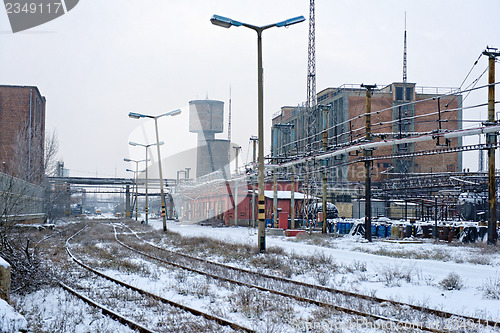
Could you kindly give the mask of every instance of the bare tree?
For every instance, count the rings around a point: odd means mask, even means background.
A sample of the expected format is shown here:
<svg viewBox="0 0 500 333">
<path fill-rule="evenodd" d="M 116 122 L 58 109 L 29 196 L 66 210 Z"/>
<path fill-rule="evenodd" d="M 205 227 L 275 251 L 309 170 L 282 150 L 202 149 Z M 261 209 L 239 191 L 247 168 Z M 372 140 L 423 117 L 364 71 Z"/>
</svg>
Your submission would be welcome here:
<svg viewBox="0 0 500 333">
<path fill-rule="evenodd" d="M 45 176 L 55 176 L 57 171 L 57 156 L 59 149 L 59 143 L 56 130 L 53 130 L 45 133 L 44 154 L 44 162 L 43 169 Z"/>
<path fill-rule="evenodd" d="M 51 193 L 46 177 L 52 175 L 56 168 L 56 156 L 58 149 L 57 136 L 55 132 L 49 132 L 46 139 L 42 126 L 31 128 L 28 124 L 24 124 L 15 135 L 11 149 L 5 155 L 11 157 L 8 164 L 9 175 L 0 172 L 0 256 L 10 263 L 12 271 L 12 280 L 13 290 L 26 291 L 33 289 L 38 284 L 45 280 L 42 267 L 31 242 L 24 232 L 16 231 L 15 224 L 19 221 L 34 218 L 44 218 L 52 208 L 53 195 L 45 195 Z"/>
</svg>

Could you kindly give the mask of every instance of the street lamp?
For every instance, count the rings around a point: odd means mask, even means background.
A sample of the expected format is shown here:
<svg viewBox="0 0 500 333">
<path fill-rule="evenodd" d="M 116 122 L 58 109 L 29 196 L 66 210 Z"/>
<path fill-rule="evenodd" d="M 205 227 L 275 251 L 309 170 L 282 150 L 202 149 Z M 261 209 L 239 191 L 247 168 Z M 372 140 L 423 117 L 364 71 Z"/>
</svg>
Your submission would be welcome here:
<svg viewBox="0 0 500 333">
<path fill-rule="evenodd" d="M 232 26 L 243 26 L 251 29 L 257 32 L 258 62 L 258 138 L 259 142 L 258 153 L 258 235 L 259 252 L 265 252 L 265 209 L 264 186 L 264 141 L 263 118 L 263 79 L 262 56 L 262 32 L 267 29 L 274 27 L 285 27 L 305 21 L 304 17 L 300 16 L 276 23 L 260 27 L 237 21 L 214 14 L 210 20 L 212 24 L 226 28 L 230 28 Z"/>
<path fill-rule="evenodd" d="M 134 174 L 136 188 L 135 199 L 136 216 L 136 220 L 137 222 L 138 208 L 138 164 L 141 162 L 147 162 L 147 160 L 133 160 L 128 158 L 124 158 L 124 161 L 127 162 L 132 162 L 136 163 L 136 169 L 135 171 L 128 169 L 125 170 L 127 171 L 135 173 Z"/>
<path fill-rule="evenodd" d="M 164 186 L 162 174 L 161 157 L 160 155 L 159 140 L 158 126 L 157 123 L 158 118 L 165 116 L 172 116 L 179 115 L 181 112 L 180 108 L 157 116 L 146 115 L 132 112 L 129 113 L 129 117 L 135 119 L 146 118 L 150 118 L 154 119 L 155 123 L 156 138 L 157 144 L 157 149 L 159 168 L 160 185 L 162 210 L 163 228 L 164 232 L 167 230 L 166 219 L 165 198 L 164 197 Z"/>
<path fill-rule="evenodd" d="M 148 148 L 155 145 L 157 146 L 165 144 L 163 142 L 159 142 L 152 144 L 143 144 L 132 142 L 130 140 L 129 144 L 133 146 L 141 146 L 145 148 L 146 152 L 146 156 L 145 161 L 146 161 L 145 174 L 145 214 L 146 218 L 145 221 L 147 225 L 148 223 L 148 170 L 147 166 L 148 156 Z"/>
</svg>

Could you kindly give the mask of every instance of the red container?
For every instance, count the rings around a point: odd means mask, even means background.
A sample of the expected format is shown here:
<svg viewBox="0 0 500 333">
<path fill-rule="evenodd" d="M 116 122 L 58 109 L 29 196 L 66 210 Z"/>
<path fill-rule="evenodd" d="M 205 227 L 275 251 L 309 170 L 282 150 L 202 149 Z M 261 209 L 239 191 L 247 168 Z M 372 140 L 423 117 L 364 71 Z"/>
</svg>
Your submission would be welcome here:
<svg viewBox="0 0 500 333">
<path fill-rule="evenodd" d="M 280 212 L 279 215 L 279 228 L 284 229 L 284 230 L 288 228 L 288 212 Z"/>
<path fill-rule="evenodd" d="M 287 230 L 285 230 L 285 236 L 289 237 L 293 237 L 299 235 L 297 234 L 305 233 L 305 230 L 289 229 Z"/>
</svg>

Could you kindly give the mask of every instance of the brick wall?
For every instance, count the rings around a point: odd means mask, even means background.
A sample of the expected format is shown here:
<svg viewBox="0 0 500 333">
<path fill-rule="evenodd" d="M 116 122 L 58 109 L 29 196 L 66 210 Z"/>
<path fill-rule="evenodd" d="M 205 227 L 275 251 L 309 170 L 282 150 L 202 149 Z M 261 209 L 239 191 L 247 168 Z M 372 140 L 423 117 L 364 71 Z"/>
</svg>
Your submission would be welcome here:
<svg viewBox="0 0 500 333">
<path fill-rule="evenodd" d="M 45 136 L 45 98 L 40 93 L 37 87 L 21 86 L 0 86 L 0 168 L 4 168 L 2 165 L 5 161 L 5 170 L 1 170 L 9 173 L 13 173 L 12 162 L 13 151 L 12 147 L 14 143 L 16 135 L 23 126 L 28 126 L 31 119 L 31 128 L 34 129 L 38 127 L 40 131 L 40 135 Z M 33 168 L 41 169 L 43 160 L 32 161 Z M 42 140 L 40 149 L 43 149 L 43 140 Z"/>
</svg>

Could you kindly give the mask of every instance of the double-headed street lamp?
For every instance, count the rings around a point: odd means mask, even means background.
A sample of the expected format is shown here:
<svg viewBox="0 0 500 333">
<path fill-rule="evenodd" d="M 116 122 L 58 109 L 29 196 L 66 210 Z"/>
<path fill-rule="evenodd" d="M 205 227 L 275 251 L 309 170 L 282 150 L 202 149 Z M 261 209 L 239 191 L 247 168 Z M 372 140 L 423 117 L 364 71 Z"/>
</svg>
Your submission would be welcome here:
<svg viewBox="0 0 500 333">
<path fill-rule="evenodd" d="M 128 158 L 124 158 L 124 161 L 127 162 L 132 162 L 136 163 L 136 170 L 134 171 L 135 170 L 126 169 L 126 171 L 133 172 L 134 174 L 136 188 L 135 199 L 136 216 L 136 220 L 137 222 L 138 208 L 138 164 L 141 162 L 147 162 L 147 160 L 133 160 Z"/>
<path fill-rule="evenodd" d="M 274 27 L 285 27 L 305 21 L 305 17 L 301 16 L 276 23 L 260 27 L 237 21 L 217 15 L 214 15 L 210 20 L 212 24 L 226 28 L 230 28 L 232 26 L 243 26 L 251 29 L 257 32 L 258 62 L 258 140 L 259 144 L 258 149 L 258 231 L 258 244 L 260 252 L 265 252 L 265 209 L 264 186 L 264 149 L 263 110 L 263 79 L 262 56 L 262 32 L 267 29 Z"/>
<path fill-rule="evenodd" d="M 180 108 L 157 116 L 146 115 L 132 112 L 129 113 L 129 117 L 135 119 L 146 118 L 150 118 L 154 119 L 155 123 L 156 138 L 157 144 L 157 152 L 158 156 L 159 172 L 161 192 L 162 215 L 163 219 L 163 227 L 164 233 L 167 229 L 166 220 L 165 197 L 164 199 L 164 186 L 162 174 L 161 158 L 159 144 L 159 138 L 158 127 L 157 122 L 158 118 L 165 116 L 172 116 L 179 115 L 181 112 Z"/>
<path fill-rule="evenodd" d="M 130 145 L 135 146 L 141 146 L 145 148 L 146 152 L 146 156 L 145 161 L 146 161 L 145 174 L 145 214 L 146 216 L 145 221 L 147 225 L 148 223 L 148 169 L 147 165 L 148 157 L 148 148 L 151 146 L 159 146 L 164 144 L 163 142 L 159 142 L 151 144 L 142 144 L 133 142 L 129 142 Z"/>
</svg>

